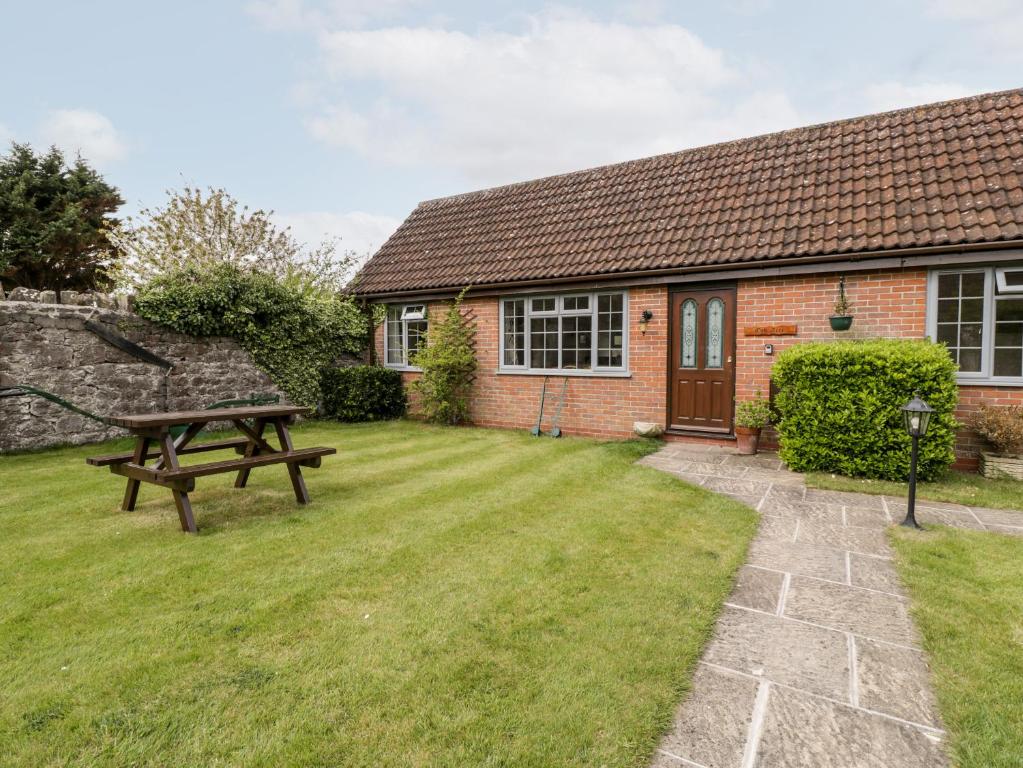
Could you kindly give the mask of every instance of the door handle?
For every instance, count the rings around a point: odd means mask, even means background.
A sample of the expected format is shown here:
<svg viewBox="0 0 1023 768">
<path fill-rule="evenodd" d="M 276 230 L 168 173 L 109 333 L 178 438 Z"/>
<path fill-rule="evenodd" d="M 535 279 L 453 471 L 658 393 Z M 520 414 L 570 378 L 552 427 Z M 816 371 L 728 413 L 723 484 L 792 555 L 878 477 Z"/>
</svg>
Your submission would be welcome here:
<svg viewBox="0 0 1023 768">
<path fill-rule="evenodd" d="M 732 356 L 728 356 L 727 359 L 727 363 L 732 363 Z"/>
</svg>

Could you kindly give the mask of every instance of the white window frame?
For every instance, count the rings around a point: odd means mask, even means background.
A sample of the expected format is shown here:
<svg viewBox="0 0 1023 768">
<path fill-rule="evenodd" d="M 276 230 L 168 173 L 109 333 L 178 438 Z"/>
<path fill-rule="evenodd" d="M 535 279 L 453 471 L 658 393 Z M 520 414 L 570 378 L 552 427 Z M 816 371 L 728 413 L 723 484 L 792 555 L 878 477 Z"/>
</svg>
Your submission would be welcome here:
<svg viewBox="0 0 1023 768">
<path fill-rule="evenodd" d="M 1004 285 L 1004 267 L 963 265 L 959 267 L 952 267 L 933 269 L 928 273 L 926 320 L 926 334 L 932 340 L 937 340 L 938 279 L 943 274 L 983 273 L 985 277 L 983 318 L 981 352 L 981 370 L 977 372 L 957 372 L 957 383 L 965 385 L 1023 386 L 1023 376 L 995 376 L 992 372 L 994 368 L 996 298 L 999 281 Z M 1001 291 L 1010 295 L 1023 292 L 1023 286 L 1010 286 L 1008 291 Z M 1008 271 L 1023 270 L 1023 267 L 1009 267 Z"/>
<path fill-rule="evenodd" d="M 629 292 L 625 289 L 611 289 L 587 292 L 571 291 L 557 294 L 547 293 L 515 295 L 506 295 L 499 297 L 498 355 L 499 365 L 497 373 L 516 375 L 544 375 L 619 378 L 631 377 L 629 366 Z M 562 350 L 562 317 L 581 317 L 592 317 L 591 334 L 591 360 L 594 366 L 590 369 L 540 368 L 530 367 L 531 353 L 530 318 L 535 317 L 559 318 L 557 334 L 560 367 Z M 596 366 L 598 358 L 598 296 L 620 295 L 622 299 L 622 365 L 618 367 Z M 524 328 L 523 351 L 525 364 L 517 365 L 505 365 L 505 305 L 506 301 L 524 301 Z M 589 310 L 563 310 L 564 298 L 588 296 Z M 554 299 L 555 307 L 553 311 L 532 311 L 532 301 L 538 299 Z"/>
<path fill-rule="evenodd" d="M 408 322 L 427 321 L 427 332 L 429 328 L 428 312 L 425 302 L 418 303 L 396 304 L 385 305 L 387 311 L 394 307 L 400 308 L 399 321 L 401 326 L 402 354 L 403 359 L 401 363 L 393 363 L 389 361 L 390 356 L 388 318 L 385 311 L 383 334 L 384 346 L 383 360 L 385 367 L 406 371 L 420 371 L 422 369 L 408 364 Z"/>
</svg>

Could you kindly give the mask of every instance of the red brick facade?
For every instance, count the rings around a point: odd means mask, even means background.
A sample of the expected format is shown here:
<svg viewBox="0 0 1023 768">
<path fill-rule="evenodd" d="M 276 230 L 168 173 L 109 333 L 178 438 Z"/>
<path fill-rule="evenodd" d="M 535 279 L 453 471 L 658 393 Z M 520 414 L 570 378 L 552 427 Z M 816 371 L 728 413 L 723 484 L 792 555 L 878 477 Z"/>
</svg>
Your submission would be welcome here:
<svg viewBox="0 0 1023 768">
<path fill-rule="evenodd" d="M 634 421 L 649 421 L 663 424 L 666 418 L 667 374 L 667 288 L 659 287 L 630 290 L 628 303 L 629 345 L 628 365 L 631 377 L 570 376 L 565 402 L 559 424 L 566 434 L 599 437 L 625 438 L 633 435 Z M 474 423 L 484 426 L 525 429 L 534 426 L 537 415 L 543 376 L 499 373 L 499 301 L 494 298 L 466 299 L 464 307 L 475 316 L 477 331 L 476 344 L 479 367 L 472 397 L 472 416 Z M 552 376 L 549 385 L 543 427 L 548 430 L 562 383 L 561 376 Z M 637 326 L 645 309 L 651 310 L 654 316 L 643 335 Z M 379 359 L 383 359 L 383 332 L 377 329 L 376 346 Z M 443 309 L 442 305 L 432 305 L 429 310 L 435 318 Z M 417 373 L 406 372 L 403 377 L 410 382 Z"/>
<path fill-rule="evenodd" d="M 837 273 L 738 280 L 736 318 L 736 398 L 741 400 L 769 390 L 770 369 L 778 353 L 792 344 L 813 340 L 885 337 L 922 338 L 926 333 L 926 270 L 889 270 L 846 274 L 846 294 L 853 306 L 854 324 L 848 332 L 832 332 L 828 319 L 839 291 Z M 629 378 L 570 376 L 566 403 L 560 423 L 566 434 L 618 438 L 631 436 L 636 420 L 664 424 L 667 416 L 668 287 L 654 287 L 629 290 Z M 526 429 L 535 424 L 543 376 L 499 373 L 499 301 L 494 298 L 467 299 L 466 305 L 476 318 L 479 371 L 472 399 L 473 422 L 486 426 Z M 962 386 L 958 416 L 965 422 L 980 402 L 1023 405 L 1023 389 L 1011 387 Z M 974 433 L 964 428 L 957 444 L 958 467 L 975 467 L 980 441 Z M 745 328 L 765 325 L 796 325 L 796 335 L 746 336 Z M 547 430 L 562 378 L 552 376 L 544 424 Z M 639 319 L 645 308 L 654 312 L 645 334 L 638 330 Z M 378 358 L 383 356 L 382 329 L 378 329 L 376 340 Z M 773 344 L 773 355 L 764 354 L 766 344 Z M 768 446 L 773 443 L 774 435 L 765 435 Z M 430 308 L 436 317 L 441 304 Z M 406 381 L 418 374 L 406 372 Z"/>
</svg>

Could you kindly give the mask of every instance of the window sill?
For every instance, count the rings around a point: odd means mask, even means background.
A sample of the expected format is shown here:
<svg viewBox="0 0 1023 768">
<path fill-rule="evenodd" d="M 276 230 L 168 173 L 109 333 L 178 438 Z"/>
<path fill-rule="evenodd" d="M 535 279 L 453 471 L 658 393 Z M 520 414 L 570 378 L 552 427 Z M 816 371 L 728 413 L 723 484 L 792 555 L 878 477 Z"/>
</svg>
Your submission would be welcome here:
<svg viewBox="0 0 1023 768">
<path fill-rule="evenodd" d="M 498 369 L 495 375 L 538 376 L 591 378 L 632 378 L 632 372 L 627 370 L 619 371 L 584 371 L 549 369 L 525 369 L 521 370 L 507 369 Z"/>
<path fill-rule="evenodd" d="M 384 367 L 389 369 L 394 370 L 401 372 L 414 372 L 421 373 L 423 369 L 416 367 L 408 366 L 404 366 L 389 364 L 384 364 Z"/>
<path fill-rule="evenodd" d="M 987 377 L 983 378 L 975 377 L 957 377 L 956 381 L 958 386 L 1010 387 L 1023 388 L 1023 378 L 993 377 Z"/>
</svg>

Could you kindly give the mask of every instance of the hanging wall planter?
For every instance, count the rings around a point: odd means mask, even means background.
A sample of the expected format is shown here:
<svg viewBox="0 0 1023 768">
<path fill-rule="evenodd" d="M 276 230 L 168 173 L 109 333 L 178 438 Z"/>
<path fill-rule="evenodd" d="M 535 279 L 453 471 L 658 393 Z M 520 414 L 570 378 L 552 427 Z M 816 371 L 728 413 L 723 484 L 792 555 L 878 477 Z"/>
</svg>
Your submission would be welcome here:
<svg viewBox="0 0 1023 768">
<path fill-rule="evenodd" d="M 839 283 L 839 297 L 834 306 L 833 314 L 829 318 L 829 322 L 833 331 L 848 331 L 853 322 L 852 307 L 845 294 L 845 277 L 841 275 Z"/>
</svg>

